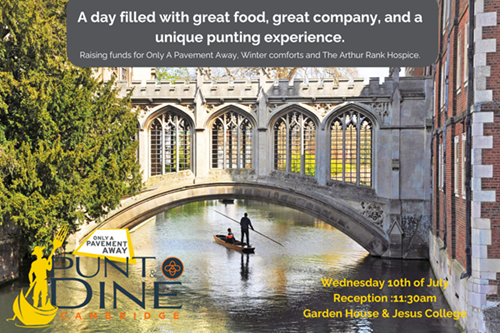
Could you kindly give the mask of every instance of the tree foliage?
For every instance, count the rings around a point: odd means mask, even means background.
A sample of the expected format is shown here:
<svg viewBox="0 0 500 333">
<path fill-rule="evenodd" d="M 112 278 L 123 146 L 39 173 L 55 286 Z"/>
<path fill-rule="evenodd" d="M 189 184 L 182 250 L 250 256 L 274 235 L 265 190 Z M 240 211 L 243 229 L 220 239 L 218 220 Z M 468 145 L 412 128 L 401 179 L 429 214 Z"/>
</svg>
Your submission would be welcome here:
<svg viewBox="0 0 500 333">
<path fill-rule="evenodd" d="M 67 0 L 2 0 L 0 6 L 0 220 L 12 222 L 19 226 L 21 237 L 20 247 L 47 246 L 52 243 L 53 236 L 61 225 L 67 225 L 73 233 L 84 220 L 97 218 L 119 205 L 120 197 L 137 192 L 141 186 L 141 177 L 136 157 L 137 143 L 133 141 L 137 130 L 137 116 L 131 109 L 129 98 L 119 99 L 112 82 L 105 84 L 92 77 L 92 70 L 75 67 L 67 60 L 66 45 L 65 11 Z"/>
<path fill-rule="evenodd" d="M 160 80 L 177 81 L 187 81 L 195 79 L 195 74 L 191 72 L 188 68 L 184 67 L 164 68 L 160 67 L 156 69 L 156 72 L 157 80 L 162 81 Z"/>
<path fill-rule="evenodd" d="M 313 78 L 332 78 L 337 79 L 342 77 L 346 77 L 350 78 L 355 76 L 357 73 L 356 69 L 352 68 L 326 67 L 267 67 L 267 73 L 273 79 L 286 79 L 290 80 L 294 78 L 300 78 L 304 79 Z M 239 79 L 247 77 L 259 77 L 259 68 L 253 67 L 236 67 L 232 68 L 228 67 L 221 67 L 214 70 L 216 79 Z"/>
<path fill-rule="evenodd" d="M 286 79 L 290 80 L 294 78 L 300 78 L 304 79 L 313 78 L 332 78 L 336 79 L 344 77 L 347 78 L 354 78 L 357 74 L 357 70 L 353 68 L 327 67 L 267 67 L 267 73 L 273 79 Z M 256 67 L 214 67 L 212 70 L 212 76 L 214 80 L 232 80 L 259 77 L 260 68 Z M 184 81 L 191 80 L 195 80 L 196 76 L 194 68 L 188 68 L 184 67 L 176 68 L 167 68 L 161 67 L 156 69 L 157 76 L 158 80 L 168 80 L 173 81 L 180 80 Z"/>
</svg>

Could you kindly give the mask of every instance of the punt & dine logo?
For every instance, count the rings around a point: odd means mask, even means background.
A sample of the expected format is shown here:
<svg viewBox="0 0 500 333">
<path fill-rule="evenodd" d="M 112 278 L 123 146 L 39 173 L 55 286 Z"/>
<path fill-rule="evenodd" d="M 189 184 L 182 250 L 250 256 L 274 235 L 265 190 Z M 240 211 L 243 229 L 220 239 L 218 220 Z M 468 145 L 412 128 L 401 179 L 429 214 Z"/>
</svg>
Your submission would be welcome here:
<svg viewBox="0 0 500 333">
<path fill-rule="evenodd" d="M 48 258 L 44 258 L 44 247 L 36 246 L 32 253 L 37 258 L 32 264 L 29 273 L 30 286 L 25 295 L 22 289 L 20 295 L 16 297 L 13 306 L 14 316 L 6 321 L 14 321 L 17 327 L 34 328 L 50 326 L 60 309 L 65 311 L 60 313 L 61 319 L 96 319 L 100 317 L 107 319 L 113 319 L 111 313 L 104 309 L 117 309 L 117 299 L 122 300 L 126 298 L 145 310 L 177 310 L 182 308 L 182 304 L 178 304 L 175 286 L 183 283 L 175 281 L 153 281 L 153 299 L 147 301 L 145 296 L 152 293 L 146 289 L 146 278 L 156 278 L 156 271 L 147 272 L 147 260 L 156 260 L 156 257 L 139 257 L 134 256 L 129 233 L 127 229 L 104 229 L 93 232 L 73 254 L 97 258 L 97 267 L 95 273 L 91 275 L 84 275 L 80 266 L 80 257 L 76 256 L 75 260 L 69 257 L 53 257 L 54 253 L 63 243 L 68 231 L 68 227 L 62 227 L 53 241 L 53 248 Z M 161 266 L 162 273 L 167 279 L 172 280 L 178 279 L 184 272 L 184 266 L 181 260 L 175 257 L 171 257 L 164 260 Z M 77 289 L 85 289 L 84 295 L 75 300 L 70 297 L 57 297 L 58 291 L 70 284 L 74 290 L 75 284 L 79 285 Z M 90 279 L 98 278 L 102 260 L 104 268 L 104 278 L 108 278 L 108 271 L 114 270 L 120 279 L 98 281 L 98 287 L 91 287 Z M 152 314 L 144 310 L 144 314 L 120 312 L 115 318 L 124 319 L 150 319 Z M 86 307 L 94 298 L 98 298 L 99 306 L 88 313 L 80 313 L 78 309 Z M 140 264 L 140 278 L 130 276 L 129 269 L 129 264 Z M 161 312 L 156 315 L 160 319 L 164 319 L 171 315 L 173 319 L 179 319 L 179 313 L 168 314 Z M 56 270 L 71 272 L 73 277 L 55 277 Z M 47 272 L 51 273 L 51 298 L 48 292 Z M 135 292 L 129 291 L 131 285 L 135 287 L 139 286 L 141 291 L 139 295 Z M 57 267 L 53 264 L 55 260 L 62 260 L 62 267 Z M 112 303 L 106 295 L 106 291 L 112 291 Z M 126 287 L 122 286 L 123 280 L 133 278 L 134 281 L 127 280 Z M 28 298 L 32 291 L 32 303 Z M 71 309 L 76 313 L 67 313 Z"/>
</svg>

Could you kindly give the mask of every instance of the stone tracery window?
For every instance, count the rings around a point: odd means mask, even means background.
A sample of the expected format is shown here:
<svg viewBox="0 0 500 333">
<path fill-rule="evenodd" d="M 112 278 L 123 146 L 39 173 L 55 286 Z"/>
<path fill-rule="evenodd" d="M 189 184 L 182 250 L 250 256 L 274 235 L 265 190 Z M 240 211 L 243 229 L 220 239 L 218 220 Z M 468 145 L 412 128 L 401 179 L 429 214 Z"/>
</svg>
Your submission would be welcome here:
<svg viewBox="0 0 500 333">
<path fill-rule="evenodd" d="M 159 175 L 172 172 L 177 172 L 191 169 L 191 126 L 188 120 L 168 110 L 166 113 L 160 115 L 151 123 L 150 132 L 150 146 L 151 176 Z"/>
<path fill-rule="evenodd" d="M 370 119 L 358 111 L 347 111 L 337 116 L 333 121 L 330 128 L 331 132 L 331 179 L 348 183 L 368 186 L 372 186 L 372 156 L 373 134 L 373 126 Z"/>
<path fill-rule="evenodd" d="M 212 126 L 212 168 L 230 169 L 234 168 L 239 169 L 252 169 L 253 127 L 249 119 L 233 111 L 229 111 L 219 116 L 214 122 Z"/>
<path fill-rule="evenodd" d="M 274 169 L 282 171 L 315 176 L 316 142 L 316 126 L 313 120 L 305 114 L 298 111 L 291 111 L 281 116 L 275 123 L 273 128 L 274 136 Z"/>
</svg>

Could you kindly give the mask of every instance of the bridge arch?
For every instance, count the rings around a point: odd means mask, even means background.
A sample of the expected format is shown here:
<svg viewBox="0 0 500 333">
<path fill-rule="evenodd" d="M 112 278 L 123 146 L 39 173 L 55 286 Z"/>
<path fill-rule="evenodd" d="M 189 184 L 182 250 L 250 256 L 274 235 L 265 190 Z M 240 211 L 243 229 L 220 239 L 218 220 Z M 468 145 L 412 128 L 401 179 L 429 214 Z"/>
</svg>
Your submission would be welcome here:
<svg viewBox="0 0 500 333">
<path fill-rule="evenodd" d="M 101 224 L 98 228 L 131 228 L 166 210 L 192 202 L 228 198 L 262 200 L 293 208 L 307 213 L 318 218 L 335 227 L 353 239 L 370 253 L 375 256 L 383 256 L 389 248 L 389 243 L 383 231 L 363 216 L 352 209 L 330 198 L 323 198 L 294 191 L 289 188 L 284 188 L 267 184 L 237 182 L 233 183 L 222 182 L 214 183 L 197 184 L 154 192 L 144 195 L 140 198 L 134 199 L 126 206 L 110 214 L 105 222 Z"/>
</svg>

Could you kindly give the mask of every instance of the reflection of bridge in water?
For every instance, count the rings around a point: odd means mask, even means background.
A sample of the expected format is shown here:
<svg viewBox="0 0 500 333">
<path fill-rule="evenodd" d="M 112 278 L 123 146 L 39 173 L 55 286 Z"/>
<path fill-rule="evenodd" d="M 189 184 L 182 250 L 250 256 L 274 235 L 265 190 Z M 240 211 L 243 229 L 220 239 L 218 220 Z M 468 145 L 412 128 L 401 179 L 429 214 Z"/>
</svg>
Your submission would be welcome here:
<svg viewBox="0 0 500 333">
<path fill-rule="evenodd" d="M 111 213 L 102 227 L 131 227 L 166 209 L 195 201 L 226 198 L 245 198 L 269 201 L 310 213 L 349 235 L 373 255 L 388 257 L 423 258 L 428 256 L 427 233 L 430 226 L 430 154 L 432 91 L 432 80 L 424 78 L 400 78 L 397 70 L 381 85 L 377 77 L 364 86 L 363 79 L 345 80 L 272 81 L 262 69 L 259 80 L 212 82 L 208 68 L 198 68 L 197 82 L 181 83 L 132 81 L 132 87 L 119 80 L 118 84 L 124 94 L 133 88 L 132 101 L 138 113 L 139 129 L 139 158 L 148 190 L 124 201 L 121 208 Z"/>
</svg>

